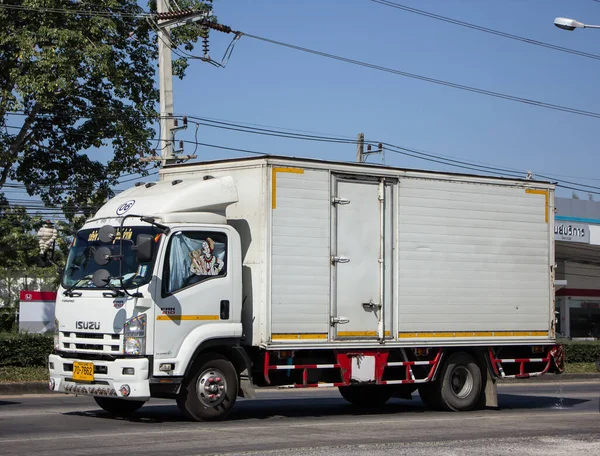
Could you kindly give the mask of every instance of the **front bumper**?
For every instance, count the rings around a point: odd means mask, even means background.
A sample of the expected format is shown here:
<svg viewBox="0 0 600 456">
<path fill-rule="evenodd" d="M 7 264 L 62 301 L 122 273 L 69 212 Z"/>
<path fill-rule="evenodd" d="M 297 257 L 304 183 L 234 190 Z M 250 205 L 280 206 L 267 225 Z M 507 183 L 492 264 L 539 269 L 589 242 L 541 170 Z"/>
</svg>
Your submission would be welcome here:
<svg viewBox="0 0 600 456">
<path fill-rule="evenodd" d="M 117 359 L 113 361 L 64 358 L 59 355 L 49 355 L 49 387 L 50 391 L 82 395 L 112 397 L 135 400 L 148 400 L 150 397 L 149 362 L 147 358 Z M 94 380 L 90 382 L 76 381 L 72 379 L 72 368 L 73 362 L 92 362 L 94 366 Z M 134 375 L 123 375 L 124 368 L 134 369 Z"/>
</svg>

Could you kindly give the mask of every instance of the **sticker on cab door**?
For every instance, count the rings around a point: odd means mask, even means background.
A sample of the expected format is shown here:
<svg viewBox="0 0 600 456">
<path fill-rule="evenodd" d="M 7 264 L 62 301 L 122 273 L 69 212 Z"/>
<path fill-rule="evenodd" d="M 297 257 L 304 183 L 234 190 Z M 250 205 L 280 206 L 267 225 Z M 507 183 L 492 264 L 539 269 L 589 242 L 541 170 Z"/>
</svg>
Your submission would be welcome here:
<svg viewBox="0 0 600 456">
<path fill-rule="evenodd" d="M 119 309 L 123 307 L 125 305 L 126 301 L 126 297 L 118 297 L 113 300 L 113 304 L 114 308 Z"/>
</svg>

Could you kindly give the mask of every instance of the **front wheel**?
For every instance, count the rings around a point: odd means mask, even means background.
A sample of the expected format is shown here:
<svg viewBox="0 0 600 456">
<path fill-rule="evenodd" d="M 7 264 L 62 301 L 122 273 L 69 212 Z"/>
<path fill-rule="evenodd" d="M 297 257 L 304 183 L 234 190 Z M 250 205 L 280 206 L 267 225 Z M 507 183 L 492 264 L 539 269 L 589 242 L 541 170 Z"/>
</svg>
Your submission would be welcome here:
<svg viewBox="0 0 600 456">
<path fill-rule="evenodd" d="M 378 407 L 383 405 L 391 398 L 394 393 L 393 389 L 384 385 L 366 385 L 362 386 L 340 386 L 339 391 L 343 398 L 351 404 L 361 407 Z"/>
<path fill-rule="evenodd" d="M 112 415 L 119 417 L 127 417 L 131 415 L 145 404 L 146 401 L 131 400 L 127 400 L 115 398 L 99 397 L 94 397 L 94 399 L 98 405 L 105 411 Z"/>
<path fill-rule="evenodd" d="M 216 421 L 225 419 L 232 409 L 238 394 L 238 380 L 237 373 L 232 363 L 222 356 L 217 354 L 206 354 L 196 360 L 176 399 L 180 411 L 189 419 L 193 421 Z"/>
</svg>

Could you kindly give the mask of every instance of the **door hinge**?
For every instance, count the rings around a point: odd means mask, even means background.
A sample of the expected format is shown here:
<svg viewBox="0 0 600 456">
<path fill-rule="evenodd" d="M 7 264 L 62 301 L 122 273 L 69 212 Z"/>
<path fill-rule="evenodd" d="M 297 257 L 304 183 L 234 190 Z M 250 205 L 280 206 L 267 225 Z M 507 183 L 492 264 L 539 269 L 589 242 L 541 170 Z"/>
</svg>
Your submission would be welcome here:
<svg viewBox="0 0 600 456">
<path fill-rule="evenodd" d="M 331 259 L 332 264 L 341 263 L 346 263 L 350 262 L 350 259 L 342 256 L 332 256 Z"/>
<path fill-rule="evenodd" d="M 337 197 L 333 197 L 332 200 L 332 204 L 334 205 L 338 204 L 341 205 L 345 205 L 350 204 L 350 200 L 343 198 Z"/>
<path fill-rule="evenodd" d="M 331 326 L 335 326 L 337 324 L 345 324 L 349 323 L 350 320 L 348 318 L 341 316 L 337 317 L 331 317 L 331 323 L 330 321 Z"/>
</svg>

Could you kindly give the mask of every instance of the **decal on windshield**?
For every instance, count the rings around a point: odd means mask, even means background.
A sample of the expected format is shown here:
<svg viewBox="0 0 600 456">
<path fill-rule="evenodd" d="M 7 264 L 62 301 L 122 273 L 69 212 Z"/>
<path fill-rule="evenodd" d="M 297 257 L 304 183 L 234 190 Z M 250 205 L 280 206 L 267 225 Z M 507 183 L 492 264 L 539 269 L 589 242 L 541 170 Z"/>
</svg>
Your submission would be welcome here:
<svg viewBox="0 0 600 456">
<path fill-rule="evenodd" d="M 148 267 L 149 266 L 145 264 L 141 265 L 143 264 L 139 265 L 136 275 L 136 277 L 145 277 L 147 272 Z"/>
<path fill-rule="evenodd" d="M 87 241 L 90 242 L 94 242 L 99 240 L 99 230 L 94 230 L 89 233 Z M 132 240 L 133 232 L 131 228 L 127 228 L 123 230 L 122 236 L 123 240 Z M 116 233 L 112 243 L 114 244 L 117 241 L 121 239 L 121 231 L 116 229 Z"/>
</svg>

